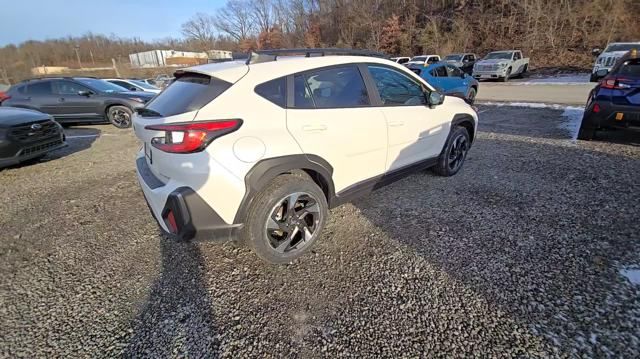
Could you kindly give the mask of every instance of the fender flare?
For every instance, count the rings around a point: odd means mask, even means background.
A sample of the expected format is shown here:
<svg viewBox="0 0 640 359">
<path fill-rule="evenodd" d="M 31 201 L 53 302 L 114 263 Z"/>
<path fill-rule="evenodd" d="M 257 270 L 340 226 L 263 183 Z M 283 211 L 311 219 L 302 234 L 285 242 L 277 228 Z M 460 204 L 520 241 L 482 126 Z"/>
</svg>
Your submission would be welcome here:
<svg viewBox="0 0 640 359">
<path fill-rule="evenodd" d="M 470 114 L 464 113 L 459 113 L 453 116 L 451 123 L 451 128 L 458 125 L 466 126 L 464 127 L 470 126 L 472 130 L 469 134 L 470 136 L 471 143 L 473 143 L 475 136 L 476 128 L 476 124 L 473 118 Z"/>
<path fill-rule="evenodd" d="M 314 178 L 314 181 L 322 180 L 324 189 L 330 207 L 335 195 L 334 185 L 332 180 L 333 168 L 328 162 L 319 156 L 315 155 L 296 154 L 265 159 L 257 162 L 245 176 L 245 181 L 246 191 L 234 218 L 233 224 L 239 224 L 245 221 L 250 206 L 253 200 L 260 191 L 267 186 L 268 183 L 278 176 L 296 170 L 311 171 L 317 173 L 320 178 Z"/>
</svg>

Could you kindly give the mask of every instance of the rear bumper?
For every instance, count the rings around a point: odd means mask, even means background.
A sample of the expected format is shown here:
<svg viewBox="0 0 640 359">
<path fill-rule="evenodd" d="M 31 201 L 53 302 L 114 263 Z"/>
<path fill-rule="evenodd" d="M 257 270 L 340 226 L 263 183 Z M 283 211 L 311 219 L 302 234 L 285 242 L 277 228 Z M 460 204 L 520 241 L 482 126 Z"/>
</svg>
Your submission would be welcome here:
<svg viewBox="0 0 640 359">
<path fill-rule="evenodd" d="M 144 153 L 136 161 L 138 179 L 146 201 L 152 214 L 165 234 L 177 240 L 207 240 L 226 241 L 236 239 L 243 224 L 227 224 L 216 211 L 212 208 L 197 194 L 195 190 L 187 186 L 177 186 L 170 182 L 166 184 L 157 178 L 148 167 Z"/>
<path fill-rule="evenodd" d="M 594 103 L 590 104 L 585 113 L 582 124 L 583 127 L 596 129 L 603 127 L 618 127 L 627 128 L 629 127 L 640 128 L 640 106 L 636 106 L 616 105 L 609 102 L 603 102 L 595 101 Z M 600 111 L 597 113 L 593 112 L 593 106 L 597 103 L 600 107 Z"/>
</svg>

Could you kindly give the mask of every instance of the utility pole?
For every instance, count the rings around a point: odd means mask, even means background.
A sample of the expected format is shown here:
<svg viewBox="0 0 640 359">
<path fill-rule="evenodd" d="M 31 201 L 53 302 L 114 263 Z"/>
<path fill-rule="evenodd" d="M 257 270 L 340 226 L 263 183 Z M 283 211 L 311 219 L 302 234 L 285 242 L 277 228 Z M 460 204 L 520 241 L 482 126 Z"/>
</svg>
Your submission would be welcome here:
<svg viewBox="0 0 640 359">
<path fill-rule="evenodd" d="M 77 58 L 78 64 L 80 69 L 82 69 L 82 64 L 80 59 L 79 50 L 79 45 L 75 45 L 74 48 Z"/>
<path fill-rule="evenodd" d="M 93 54 L 91 48 L 90 50 L 90 55 L 92 63 L 92 64 L 95 68 L 95 63 Z"/>
</svg>

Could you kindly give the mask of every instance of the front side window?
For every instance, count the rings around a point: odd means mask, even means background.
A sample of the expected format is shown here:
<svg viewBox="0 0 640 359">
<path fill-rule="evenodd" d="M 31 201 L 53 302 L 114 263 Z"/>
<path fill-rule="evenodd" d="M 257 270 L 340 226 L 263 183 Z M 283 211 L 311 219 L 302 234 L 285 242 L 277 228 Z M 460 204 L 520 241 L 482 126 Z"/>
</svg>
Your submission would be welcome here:
<svg viewBox="0 0 640 359">
<path fill-rule="evenodd" d="M 462 75 L 462 71 L 458 68 L 454 66 L 446 66 L 446 69 L 448 77 L 461 77 Z"/>
<path fill-rule="evenodd" d="M 90 91 L 88 88 L 74 82 L 61 80 L 62 81 L 56 81 L 56 93 L 62 95 L 77 95 L 81 91 Z"/>
<path fill-rule="evenodd" d="M 112 83 L 123 88 L 123 90 L 128 90 L 132 88 L 134 88 L 136 87 L 123 81 L 109 81 Z"/>
<path fill-rule="evenodd" d="M 427 62 L 427 64 L 432 64 L 437 62 L 440 60 L 436 57 L 430 57 Z"/>
<path fill-rule="evenodd" d="M 50 95 L 52 94 L 52 90 L 51 81 L 43 81 L 38 83 L 30 84 L 28 86 L 27 91 L 29 95 Z"/>
<path fill-rule="evenodd" d="M 513 60 L 517 60 L 521 59 L 521 57 L 520 53 L 516 52 L 515 51 L 513 58 L 515 59 Z"/>
<path fill-rule="evenodd" d="M 356 66 L 346 66 L 308 72 L 303 74 L 299 74 L 294 77 L 294 105 L 298 108 L 339 108 L 360 107 L 370 105 L 369 97 L 364 82 L 360 73 Z"/>
<path fill-rule="evenodd" d="M 256 86 L 255 91 L 256 93 L 264 98 L 281 107 L 285 107 L 286 101 L 286 78 L 282 77 Z"/>
<path fill-rule="evenodd" d="M 447 71 L 444 66 L 440 66 L 434 69 L 430 72 L 432 76 L 437 77 L 447 77 Z"/>
<path fill-rule="evenodd" d="M 401 73 L 396 70 L 385 67 L 370 65 L 368 68 L 377 88 L 384 106 L 409 106 L 426 105 L 426 100 L 422 85 L 409 77 Z"/>
</svg>

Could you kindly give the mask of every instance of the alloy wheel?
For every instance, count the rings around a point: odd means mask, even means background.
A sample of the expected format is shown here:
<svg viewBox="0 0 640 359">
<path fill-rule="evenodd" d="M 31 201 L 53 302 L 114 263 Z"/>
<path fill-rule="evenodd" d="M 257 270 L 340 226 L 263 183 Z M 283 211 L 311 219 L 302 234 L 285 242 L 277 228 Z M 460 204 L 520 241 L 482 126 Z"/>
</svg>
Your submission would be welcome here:
<svg viewBox="0 0 640 359">
<path fill-rule="evenodd" d="M 113 124 L 120 128 L 125 128 L 130 126 L 131 122 L 131 116 L 125 111 L 121 109 L 116 109 L 111 111 L 111 117 Z"/>
<path fill-rule="evenodd" d="M 467 152 L 469 148 L 469 143 L 466 136 L 460 134 L 453 140 L 451 149 L 449 155 L 448 163 L 450 171 L 457 171 L 461 166 L 466 156 Z"/>
<path fill-rule="evenodd" d="M 303 192 L 297 192 L 291 194 L 280 200 L 272 210 L 268 217 L 265 229 L 271 248 L 280 253 L 289 253 L 303 249 L 312 239 L 322 219 L 319 205 L 316 199 L 310 194 Z"/>
</svg>

